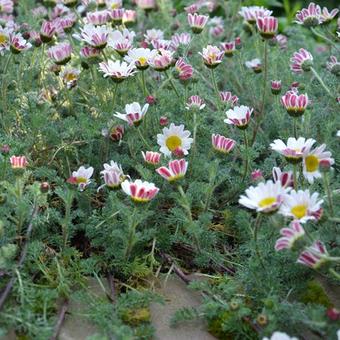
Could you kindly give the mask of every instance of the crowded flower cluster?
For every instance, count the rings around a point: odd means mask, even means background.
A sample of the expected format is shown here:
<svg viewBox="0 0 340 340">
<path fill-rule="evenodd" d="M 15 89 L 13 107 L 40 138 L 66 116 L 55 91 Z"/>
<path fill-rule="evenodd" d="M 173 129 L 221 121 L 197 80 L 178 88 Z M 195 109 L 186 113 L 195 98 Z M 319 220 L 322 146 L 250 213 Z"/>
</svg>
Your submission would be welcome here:
<svg viewBox="0 0 340 340">
<path fill-rule="evenodd" d="M 130 260 L 133 247 L 137 242 L 135 214 L 141 209 L 154 209 L 154 214 L 166 214 L 172 209 L 163 202 L 178 197 L 174 204 L 184 209 L 190 226 L 201 223 L 200 210 L 214 215 L 211 220 L 218 219 L 222 212 L 230 208 L 249 214 L 256 260 L 259 266 L 265 268 L 271 259 L 265 258 L 258 237 L 263 225 L 277 223 L 281 226 L 275 233 L 275 240 L 267 240 L 276 256 L 289 253 L 301 268 L 329 275 L 339 281 L 339 239 L 335 240 L 339 219 L 335 196 L 340 192 L 331 181 L 337 175 L 335 148 L 323 143 L 320 131 L 324 123 L 332 140 L 340 139 L 339 122 L 326 121 L 339 106 L 340 98 L 338 81 L 340 73 L 339 49 L 340 19 L 336 20 L 339 10 L 321 7 L 313 2 L 296 13 L 291 26 L 322 41 L 322 59 L 312 45 L 294 40 L 294 33 L 285 32 L 273 10 L 258 6 L 242 6 L 239 1 L 234 8 L 212 0 L 183 4 L 182 12 L 178 13 L 153 0 L 50 0 L 36 1 L 29 14 L 32 23 L 20 22 L 16 10 L 19 0 L 0 0 L 0 48 L 2 75 L 2 128 L 6 136 L 1 137 L 4 175 L 9 164 L 16 180 L 31 170 L 34 178 L 37 164 L 48 168 L 63 153 L 67 163 L 62 170 L 57 164 L 53 171 L 63 178 L 63 183 L 42 182 L 51 196 L 56 187 L 73 192 L 80 201 L 88 195 L 104 204 L 113 192 L 128 210 L 133 209 L 132 220 L 127 233 L 128 245 L 125 252 L 125 261 Z M 30 104 L 19 104 L 12 122 L 6 118 L 6 111 L 14 104 L 6 98 L 10 87 L 8 70 L 25 58 L 39 70 L 33 81 L 38 88 L 40 105 L 55 105 L 57 113 L 45 123 L 52 124 L 60 118 L 62 108 L 70 108 L 64 128 L 78 118 L 76 110 L 84 110 L 90 119 L 102 119 L 91 141 L 82 135 L 83 141 L 70 140 L 60 146 L 46 144 L 41 153 L 53 149 L 51 160 L 42 161 L 38 149 L 42 131 L 35 131 L 36 144 L 29 150 L 17 146 L 13 152 L 10 144 L 21 132 L 21 124 L 28 117 L 20 118 L 18 111 Z M 195 174 L 210 181 L 206 201 L 201 200 L 193 210 L 194 197 L 189 196 Z M 274 49 L 288 63 L 283 75 L 275 70 L 276 64 L 270 59 Z M 81 150 L 84 144 L 92 145 L 87 157 L 77 155 L 71 160 L 67 152 L 75 145 Z M 325 238 L 318 224 L 324 220 L 334 224 L 333 239 Z M 170 29 L 152 24 L 155 12 L 174 22 Z M 318 117 L 310 112 L 320 108 L 320 100 L 332 113 Z M 193 231 L 193 249 L 202 254 L 202 240 Z M 272 330 L 271 340 L 298 339 Z M 234 183 L 236 190 L 227 199 L 223 192 Z M 77 134 L 84 126 L 80 120 L 71 132 Z M 21 65 L 15 86 L 23 88 L 20 79 Z M 255 323 L 256 336 L 269 335 L 262 332 Z M 223 256 L 231 250 L 215 244 L 214 249 L 224 249 Z M 100 163 L 92 159 L 92 153 L 101 155 Z M 68 233 L 63 230 L 64 245 L 68 243 Z M 208 167 L 214 163 L 219 170 L 215 173 Z M 214 15 L 218 10 L 227 12 L 222 16 Z M 233 68 L 238 69 L 241 75 L 233 74 Z M 285 260 L 286 267 L 295 265 Z M 317 96 L 311 86 L 319 89 Z M 274 118 L 271 111 L 275 111 L 278 118 Z M 326 82 L 325 75 L 333 80 Z M 230 10 L 236 12 L 229 18 Z M 244 30 L 233 29 L 238 25 Z"/>
</svg>

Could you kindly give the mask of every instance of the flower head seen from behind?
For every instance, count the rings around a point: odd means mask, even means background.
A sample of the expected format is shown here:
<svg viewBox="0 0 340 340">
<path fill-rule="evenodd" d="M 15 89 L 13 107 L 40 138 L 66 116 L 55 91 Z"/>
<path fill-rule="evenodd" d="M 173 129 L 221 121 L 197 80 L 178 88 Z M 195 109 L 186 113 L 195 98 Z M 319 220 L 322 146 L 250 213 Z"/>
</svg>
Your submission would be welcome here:
<svg viewBox="0 0 340 340">
<path fill-rule="evenodd" d="M 248 126 L 253 110 L 253 109 L 243 105 L 239 106 L 235 106 L 234 108 L 230 109 L 226 112 L 227 119 L 224 120 L 225 123 L 230 125 L 234 125 L 240 129 L 244 129 Z"/>
<path fill-rule="evenodd" d="M 208 16 L 202 15 L 195 13 L 194 14 L 188 13 L 187 19 L 192 31 L 194 34 L 198 34 L 202 32 L 209 18 Z"/>
<path fill-rule="evenodd" d="M 212 134 L 212 145 L 215 150 L 221 153 L 226 154 L 230 153 L 232 151 L 236 144 L 236 142 L 232 139 L 225 137 L 219 134 Z"/>
<path fill-rule="evenodd" d="M 285 249 L 290 249 L 294 247 L 295 242 L 301 238 L 305 235 L 305 232 L 302 226 L 298 220 L 293 220 L 290 225 L 290 226 L 286 228 L 282 228 L 279 233 L 283 236 L 277 240 L 275 246 L 275 250 L 278 251 Z"/>
<path fill-rule="evenodd" d="M 184 160 L 186 159 L 181 159 L 179 160 L 175 160 L 171 161 L 168 163 L 168 167 L 163 166 L 157 169 L 156 168 L 156 172 L 168 181 L 171 182 L 178 180 L 184 177 L 186 173 L 188 165 L 188 162 Z"/>
<path fill-rule="evenodd" d="M 278 210 L 283 202 L 284 196 L 288 191 L 289 193 L 290 188 L 283 188 L 280 182 L 275 183 L 269 179 L 267 182 L 263 182 L 259 183 L 256 187 L 251 186 L 245 191 L 246 195 L 242 195 L 239 200 L 239 204 L 240 204 L 250 209 L 254 209 L 258 212 L 266 213 L 270 213 Z"/>
<path fill-rule="evenodd" d="M 314 269 L 318 269 L 319 268 L 325 263 L 328 261 L 328 253 L 324 244 L 319 240 L 317 240 L 310 246 L 305 249 L 300 255 L 297 261 L 297 263 L 299 263 Z"/>
<path fill-rule="evenodd" d="M 90 179 L 93 175 L 94 169 L 93 167 L 86 168 L 82 165 L 77 171 L 73 171 L 71 177 L 67 179 L 68 184 L 69 183 L 78 185 L 78 190 L 82 191 L 89 185 L 91 181 Z"/>
<path fill-rule="evenodd" d="M 187 130 L 184 130 L 184 124 L 177 126 L 173 123 L 171 123 L 169 128 L 167 127 L 163 128 L 163 133 L 157 135 L 157 142 L 160 147 L 160 152 L 167 156 L 171 156 L 172 153 L 180 151 L 185 155 L 187 155 L 193 141 L 192 137 L 190 139 L 191 132 Z"/>
<path fill-rule="evenodd" d="M 133 201 L 137 203 L 146 203 L 153 199 L 157 194 L 159 190 L 155 185 L 154 183 L 146 182 L 148 181 L 143 181 L 138 179 L 134 181 L 126 180 L 121 184 L 122 190 L 129 196 L 130 196 Z"/>
<path fill-rule="evenodd" d="M 320 217 L 322 209 L 321 206 L 324 200 L 319 199 L 319 195 L 316 191 L 312 195 L 308 189 L 306 190 L 300 190 L 298 191 L 292 190 L 289 194 L 285 195 L 284 200 L 280 208 L 279 213 L 283 215 L 300 221 L 300 223 L 304 223 L 310 220 L 318 220 Z"/>
<path fill-rule="evenodd" d="M 258 30 L 261 36 L 265 39 L 270 39 L 274 37 L 278 29 L 278 19 L 274 17 L 270 16 L 267 16 L 263 17 L 259 17 L 256 22 Z"/>
<path fill-rule="evenodd" d="M 201 97 L 197 95 L 190 96 L 186 104 L 186 109 L 189 110 L 203 110 L 205 107 L 206 106 L 204 101 Z"/>
<path fill-rule="evenodd" d="M 150 151 L 146 151 L 145 154 L 142 150 L 142 153 L 144 161 L 148 164 L 155 165 L 159 164 L 161 158 L 161 154 L 157 152 Z"/>
<path fill-rule="evenodd" d="M 10 162 L 12 169 L 25 169 L 27 167 L 28 163 L 26 156 L 15 156 L 15 155 L 10 157 Z"/>
<path fill-rule="evenodd" d="M 311 2 L 308 7 L 309 8 L 304 8 L 296 13 L 296 20 L 295 22 L 300 25 L 303 25 L 307 27 L 313 27 L 319 25 L 322 21 L 321 13 L 321 9 L 320 6 L 315 4 L 316 3 Z"/>
<path fill-rule="evenodd" d="M 305 71 L 309 71 L 311 67 L 313 64 L 313 57 L 310 52 L 300 47 L 299 51 L 295 52 L 290 60 L 291 62 L 290 69 L 295 73 L 302 73 Z"/>
<path fill-rule="evenodd" d="M 123 171 L 121 167 L 117 162 L 111 161 L 108 165 L 108 163 L 103 164 L 104 168 L 100 173 L 104 179 L 105 185 L 111 189 L 114 189 L 119 188 L 120 185 L 125 178 Z"/>
<path fill-rule="evenodd" d="M 114 116 L 127 122 L 131 126 L 133 125 L 138 126 L 141 122 L 147 112 L 148 108 L 149 108 L 149 104 L 145 104 L 142 108 L 138 102 L 134 102 L 130 104 L 126 104 L 125 109 L 126 114 L 124 114 L 117 112 Z"/>
</svg>

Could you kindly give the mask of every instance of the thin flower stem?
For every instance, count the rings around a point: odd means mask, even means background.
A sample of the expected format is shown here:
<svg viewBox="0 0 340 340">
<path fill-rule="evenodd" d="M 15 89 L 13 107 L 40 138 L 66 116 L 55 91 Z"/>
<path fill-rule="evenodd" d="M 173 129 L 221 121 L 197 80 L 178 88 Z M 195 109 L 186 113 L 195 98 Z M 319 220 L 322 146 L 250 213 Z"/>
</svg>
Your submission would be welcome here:
<svg viewBox="0 0 340 340">
<path fill-rule="evenodd" d="M 315 28 L 311 27 L 310 29 L 313 34 L 329 43 L 331 45 L 339 52 L 340 52 L 340 50 L 339 50 L 334 42 L 322 34 L 316 31 Z"/>
<path fill-rule="evenodd" d="M 143 70 L 142 69 L 141 74 L 142 84 L 144 97 L 147 97 L 148 92 L 147 90 L 145 78 L 145 71 Z"/>
<path fill-rule="evenodd" d="M 166 70 L 165 73 L 167 77 L 168 78 L 171 85 L 178 98 L 181 99 L 181 97 L 178 92 L 173 82 L 171 77 L 170 76 Z"/>
<path fill-rule="evenodd" d="M 248 172 L 249 162 L 248 152 L 249 146 L 247 132 L 245 128 L 244 130 L 244 134 L 245 152 L 244 171 L 242 179 L 242 183 L 245 180 Z"/>
<path fill-rule="evenodd" d="M 131 252 L 135 242 L 136 228 L 138 224 L 138 222 L 135 222 L 135 216 L 137 212 L 137 207 L 135 206 L 133 211 L 131 219 L 131 223 L 129 225 L 128 238 L 128 242 L 127 247 L 125 253 L 125 259 L 128 260 L 130 256 Z"/>
<path fill-rule="evenodd" d="M 215 92 L 216 92 L 218 102 L 217 100 L 217 102 L 218 110 L 221 111 L 220 101 L 220 97 L 217 83 L 214 70 L 213 68 L 209 69 L 211 70 L 211 76 Z"/>
<path fill-rule="evenodd" d="M 329 271 L 337 280 L 340 280 L 340 274 L 336 272 L 333 268 L 330 268 Z"/>
<path fill-rule="evenodd" d="M 254 235 L 255 249 L 256 254 L 261 264 L 261 265 L 265 270 L 265 267 L 261 254 L 259 250 L 258 243 L 258 230 L 260 226 L 262 218 L 262 215 L 259 213 L 258 212 L 256 219 L 253 234 Z"/>
<path fill-rule="evenodd" d="M 322 79 L 313 67 L 310 68 L 310 69 L 315 77 L 319 82 L 320 84 L 325 90 L 329 96 L 333 98 L 332 94 L 331 93 L 331 92 L 327 86 L 323 81 Z"/>
<path fill-rule="evenodd" d="M 1 114 L 1 120 L 4 127 L 5 130 L 4 118 L 4 114 L 7 110 L 7 79 L 6 75 L 10 61 L 12 57 L 12 53 L 9 53 L 6 63 L 4 67 L 2 81 L 2 98 L 3 102 Z"/>
<path fill-rule="evenodd" d="M 327 194 L 329 208 L 330 212 L 330 216 L 333 217 L 334 217 L 334 209 L 332 193 L 330 189 L 329 181 L 328 180 L 328 176 L 326 172 L 324 174 L 323 172 L 323 177 L 325 190 Z"/>
<path fill-rule="evenodd" d="M 265 104 L 268 75 L 268 44 L 266 39 L 264 42 L 264 70 L 263 83 L 262 98 L 260 112 L 255 126 L 251 143 L 251 145 L 253 145 L 256 139 L 257 134 L 260 126 L 261 121 L 263 120 Z"/>
<path fill-rule="evenodd" d="M 141 139 L 147 148 L 150 150 L 152 149 L 151 147 L 144 137 L 141 131 L 140 127 L 137 127 L 138 132 Z"/>
<path fill-rule="evenodd" d="M 297 118 L 293 118 L 293 126 L 294 136 L 297 140 Z"/>
<path fill-rule="evenodd" d="M 117 83 L 116 82 L 113 94 L 112 103 L 112 107 L 113 109 L 115 104 L 116 98 L 118 87 L 119 84 Z"/>
<path fill-rule="evenodd" d="M 294 164 L 293 167 L 293 182 L 294 190 L 297 190 L 298 179 L 297 176 L 297 164 Z"/>
</svg>

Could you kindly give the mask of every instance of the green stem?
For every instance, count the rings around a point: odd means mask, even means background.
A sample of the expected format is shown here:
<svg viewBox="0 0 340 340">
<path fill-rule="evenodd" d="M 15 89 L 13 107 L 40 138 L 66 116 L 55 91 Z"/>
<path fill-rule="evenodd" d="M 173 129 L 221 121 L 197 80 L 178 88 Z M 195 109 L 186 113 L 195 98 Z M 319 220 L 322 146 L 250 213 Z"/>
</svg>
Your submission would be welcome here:
<svg viewBox="0 0 340 340">
<path fill-rule="evenodd" d="M 257 134 L 260 126 L 261 121 L 263 120 L 265 104 L 266 93 L 268 77 L 268 44 L 266 39 L 264 42 L 264 70 L 263 83 L 262 98 L 260 112 L 255 126 L 251 143 L 251 145 L 253 145 L 256 139 Z"/>
<path fill-rule="evenodd" d="M 141 74 L 142 84 L 144 97 L 147 97 L 148 92 L 147 90 L 145 78 L 145 71 L 143 70 L 142 69 Z"/>
<path fill-rule="evenodd" d="M 170 76 L 166 70 L 165 73 L 171 85 L 171 86 L 179 99 L 181 99 L 181 97 L 178 92 L 173 82 L 171 77 Z"/>
<path fill-rule="evenodd" d="M 112 107 L 113 109 L 115 104 L 116 98 L 118 87 L 119 84 L 117 83 L 115 83 L 114 91 L 113 94 L 112 103 Z"/>
<path fill-rule="evenodd" d="M 257 215 L 257 217 L 255 223 L 254 230 L 254 234 L 253 232 L 254 237 L 255 247 L 255 251 L 260 263 L 263 268 L 264 270 L 265 268 L 265 266 L 263 261 L 262 256 L 259 250 L 258 243 L 258 230 L 260 226 L 262 218 L 262 216 L 259 212 Z"/>
<path fill-rule="evenodd" d="M 319 82 L 320 84 L 325 90 L 329 96 L 333 98 L 332 94 L 331 93 L 331 92 L 327 86 L 323 81 L 322 79 L 313 67 L 310 68 L 310 69 L 315 77 Z"/>
<path fill-rule="evenodd" d="M 324 174 L 323 172 L 323 177 L 325 190 L 327 194 L 329 208 L 330 212 L 330 216 L 333 217 L 334 217 L 334 207 L 333 202 L 332 193 L 330 189 L 328 178 L 328 176 L 326 172 Z"/>
<path fill-rule="evenodd" d="M 6 75 L 8 68 L 12 55 L 12 53 L 9 53 L 6 63 L 4 67 L 2 81 L 2 97 L 3 103 L 1 113 L 1 119 L 4 130 L 6 130 L 4 120 L 4 115 L 7 110 L 7 77 Z"/>
<path fill-rule="evenodd" d="M 334 42 L 322 34 L 316 31 L 315 28 L 311 27 L 310 29 L 313 34 L 329 43 L 331 45 L 339 52 L 340 52 L 340 50 L 339 50 Z"/>
<path fill-rule="evenodd" d="M 293 185 L 295 190 L 297 190 L 298 179 L 297 176 L 297 166 L 298 166 L 297 164 L 293 164 Z"/>
<path fill-rule="evenodd" d="M 335 271 L 334 269 L 330 268 L 329 271 L 337 280 L 340 280 L 340 274 Z"/>
<path fill-rule="evenodd" d="M 144 137 L 141 131 L 140 127 L 137 127 L 138 132 L 141 139 L 145 145 L 148 149 L 149 150 L 153 149 L 151 147 Z"/>
<path fill-rule="evenodd" d="M 293 120 L 293 126 L 294 136 L 297 140 L 297 119 L 299 118 L 294 117 Z"/>
<path fill-rule="evenodd" d="M 217 98 L 217 106 L 219 111 L 223 111 L 221 110 L 220 101 L 220 97 L 217 83 L 214 70 L 213 68 L 210 69 L 211 73 L 211 76 L 215 92 L 216 92 Z"/>
<path fill-rule="evenodd" d="M 243 129 L 244 133 L 245 153 L 245 159 L 244 163 L 245 163 L 244 167 L 244 171 L 242 179 L 242 183 L 245 180 L 248 172 L 249 162 L 248 152 L 249 146 L 247 132 L 245 128 L 244 131 Z"/>
<path fill-rule="evenodd" d="M 128 242 L 127 247 L 125 253 L 125 259 L 128 260 L 130 256 L 132 249 L 135 243 L 136 229 L 138 222 L 135 222 L 135 216 L 137 212 L 137 207 L 135 206 L 132 214 L 131 221 L 129 225 L 128 236 Z"/>
</svg>

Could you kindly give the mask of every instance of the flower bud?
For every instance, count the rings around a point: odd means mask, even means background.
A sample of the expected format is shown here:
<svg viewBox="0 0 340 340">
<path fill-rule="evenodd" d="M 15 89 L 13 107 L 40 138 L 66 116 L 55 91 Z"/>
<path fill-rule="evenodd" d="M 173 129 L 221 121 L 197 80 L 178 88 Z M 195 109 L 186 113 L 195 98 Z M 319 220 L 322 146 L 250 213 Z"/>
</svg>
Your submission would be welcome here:
<svg viewBox="0 0 340 340">
<path fill-rule="evenodd" d="M 165 126 L 168 125 L 169 121 L 167 117 L 163 116 L 161 116 L 159 120 L 159 122 L 161 126 Z"/>
<path fill-rule="evenodd" d="M 0 151 L 2 154 L 8 154 L 10 151 L 10 146 L 7 144 L 5 144 L 1 146 Z"/>
<path fill-rule="evenodd" d="M 329 308 L 326 312 L 327 317 L 331 320 L 334 321 L 335 321 L 339 320 L 340 316 L 340 311 L 337 309 L 333 307 L 334 308 Z"/>
<path fill-rule="evenodd" d="M 267 315 L 263 314 L 259 314 L 257 317 L 256 322 L 257 320 L 258 325 L 262 326 L 266 326 L 268 323 L 268 319 Z"/>
<path fill-rule="evenodd" d="M 271 90 L 272 94 L 277 95 L 281 92 L 282 85 L 281 84 L 281 80 L 272 80 L 271 83 Z"/>
<path fill-rule="evenodd" d="M 41 193 L 47 193 L 49 191 L 50 187 L 49 183 L 47 182 L 42 182 L 40 186 L 40 189 Z"/>
<path fill-rule="evenodd" d="M 150 105 L 152 105 L 156 103 L 156 98 L 154 96 L 150 95 L 149 94 L 146 98 L 146 102 Z"/>
<path fill-rule="evenodd" d="M 263 180 L 264 179 L 263 176 L 262 171 L 258 169 L 254 170 L 251 174 L 251 180 L 254 182 L 258 182 Z"/>
</svg>

